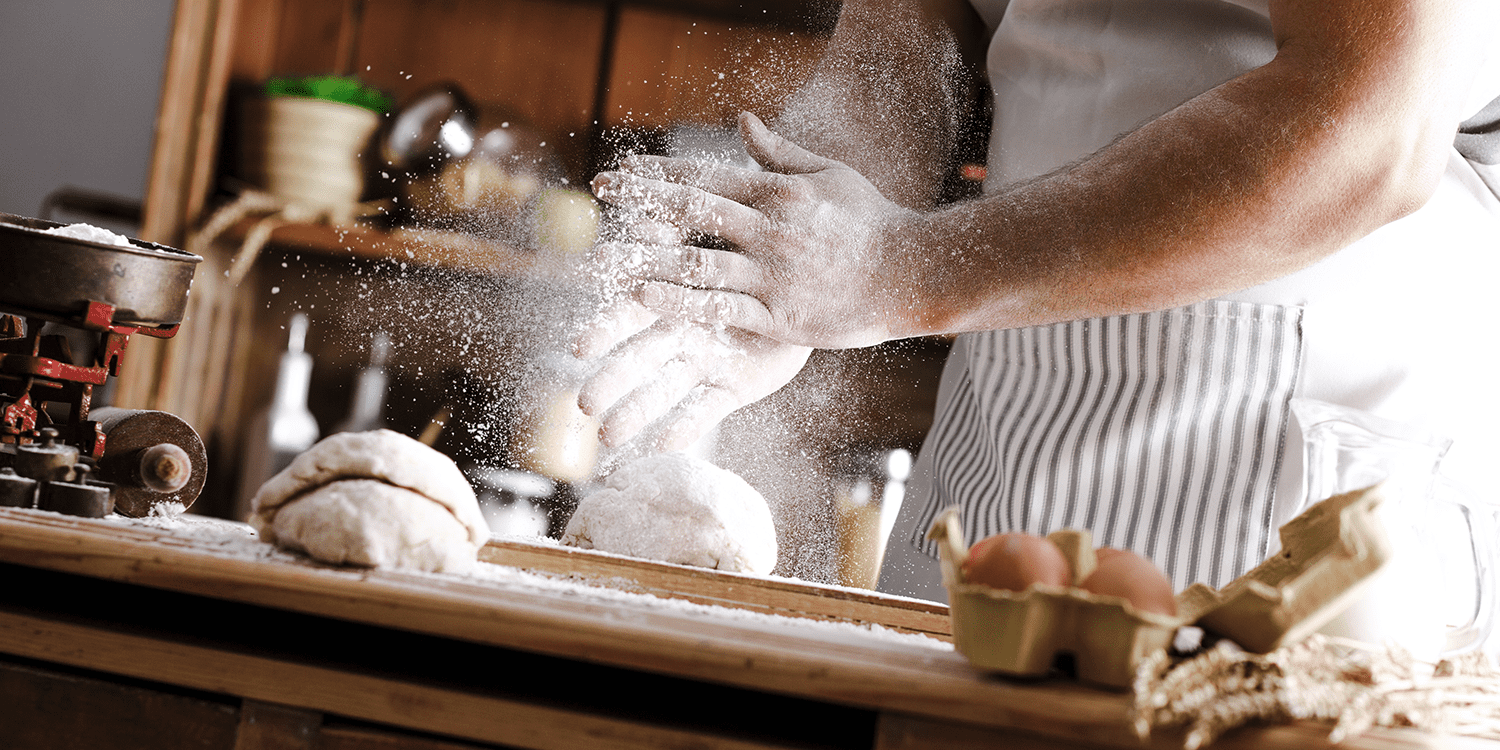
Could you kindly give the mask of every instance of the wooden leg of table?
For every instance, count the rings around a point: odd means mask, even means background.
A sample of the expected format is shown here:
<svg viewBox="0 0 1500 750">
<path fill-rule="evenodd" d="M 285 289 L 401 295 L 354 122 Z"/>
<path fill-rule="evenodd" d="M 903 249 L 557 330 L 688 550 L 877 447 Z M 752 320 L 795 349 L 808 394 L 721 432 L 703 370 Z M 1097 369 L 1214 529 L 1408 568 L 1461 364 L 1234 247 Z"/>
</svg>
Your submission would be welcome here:
<svg viewBox="0 0 1500 750">
<path fill-rule="evenodd" d="M 233 750 L 317 750 L 319 734 L 323 716 L 320 712 L 247 699 L 243 701 L 235 746 Z"/>
</svg>

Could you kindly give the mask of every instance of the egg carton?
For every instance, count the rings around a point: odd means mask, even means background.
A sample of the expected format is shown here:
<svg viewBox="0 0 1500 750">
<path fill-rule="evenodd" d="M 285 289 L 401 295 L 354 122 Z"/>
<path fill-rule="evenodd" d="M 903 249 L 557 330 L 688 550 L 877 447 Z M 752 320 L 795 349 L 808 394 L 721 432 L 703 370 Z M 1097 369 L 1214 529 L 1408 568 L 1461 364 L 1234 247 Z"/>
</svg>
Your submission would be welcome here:
<svg viewBox="0 0 1500 750">
<path fill-rule="evenodd" d="M 1048 535 L 1073 566 L 1073 587 L 1034 583 L 1023 591 L 1008 591 L 965 580 L 962 567 L 968 553 L 956 508 L 945 511 L 934 523 L 928 535 L 938 543 L 955 647 L 978 669 L 1021 677 L 1038 677 L 1049 673 L 1060 654 L 1072 654 L 1079 681 L 1115 688 L 1129 688 L 1141 660 L 1170 645 L 1179 627 L 1192 624 L 1230 639 L 1249 651 L 1264 653 L 1303 639 L 1355 602 L 1370 577 L 1392 556 L 1392 548 L 1373 509 L 1383 500 L 1380 485 L 1332 497 L 1315 504 L 1280 528 L 1282 550 L 1221 589 L 1195 583 L 1176 596 L 1176 616 L 1140 610 L 1122 597 L 1097 594 L 1076 587 L 1097 565 L 1089 531 L 1066 529 Z"/>
</svg>

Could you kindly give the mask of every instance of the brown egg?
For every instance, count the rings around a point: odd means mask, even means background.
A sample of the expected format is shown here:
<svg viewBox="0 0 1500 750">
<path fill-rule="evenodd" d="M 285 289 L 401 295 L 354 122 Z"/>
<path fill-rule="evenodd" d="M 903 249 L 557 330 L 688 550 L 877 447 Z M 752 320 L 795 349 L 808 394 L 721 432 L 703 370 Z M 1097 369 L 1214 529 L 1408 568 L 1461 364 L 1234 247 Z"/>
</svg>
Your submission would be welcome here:
<svg viewBox="0 0 1500 750">
<path fill-rule="evenodd" d="M 1050 540 L 1021 532 L 1010 532 L 987 537 L 973 545 L 962 567 L 966 580 L 1012 591 L 1023 591 L 1034 582 L 1067 587 L 1071 582 L 1071 567 L 1059 549 Z"/>
<path fill-rule="evenodd" d="M 1121 597 L 1130 602 L 1137 610 L 1154 612 L 1171 616 L 1176 616 L 1176 606 L 1171 582 L 1150 560 L 1132 551 L 1109 548 L 1096 549 L 1097 568 L 1079 584 L 1080 588 L 1096 594 Z"/>
</svg>

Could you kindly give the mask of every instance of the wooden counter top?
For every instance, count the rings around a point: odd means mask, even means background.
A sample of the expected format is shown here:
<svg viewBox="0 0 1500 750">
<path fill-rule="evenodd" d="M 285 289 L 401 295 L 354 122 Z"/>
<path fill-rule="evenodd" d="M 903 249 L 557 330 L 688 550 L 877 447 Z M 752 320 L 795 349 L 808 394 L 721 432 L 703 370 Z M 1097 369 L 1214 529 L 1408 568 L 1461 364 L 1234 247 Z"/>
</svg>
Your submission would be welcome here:
<svg viewBox="0 0 1500 750">
<path fill-rule="evenodd" d="M 1142 747 L 1127 724 L 1128 696 L 1060 681 L 1016 682 L 980 675 L 938 637 L 826 618 L 774 615 L 775 604 L 728 608 L 629 592 L 646 588 L 629 564 L 620 564 L 617 590 L 486 564 L 470 576 L 418 574 L 320 566 L 253 541 L 247 527 L 190 516 L 169 520 L 80 519 L 42 512 L 0 508 L 0 563 L 9 564 L 7 594 L 0 594 L 0 653 L 460 738 L 523 747 L 790 747 L 728 730 L 640 720 L 527 696 L 527 680 L 510 674 L 433 678 L 403 672 L 374 651 L 366 661 L 298 651 L 296 630 L 336 633 L 346 626 L 400 644 L 452 644 L 477 654 L 514 652 L 553 659 L 542 664 L 595 666 L 628 691 L 632 675 L 672 678 L 673 690 L 724 688 L 795 701 L 800 708 L 827 706 L 831 716 L 874 715 L 874 748 L 987 747 L 1004 738 L 1013 747 Z M 763 578 L 798 595 L 850 599 L 871 613 L 887 607 L 914 632 L 931 626 L 936 605 Z M 1220 741 L 1218 747 L 1324 748 L 1327 726 L 1304 724 L 1242 730 Z M 1341 746 L 1353 748 L 1498 747 L 1500 743 L 1435 738 L 1415 732 L 1378 730 Z M 579 558 L 580 575 L 597 583 L 611 572 L 607 556 Z M 78 600 L 155 602 L 173 595 L 146 615 Z M 280 629 L 269 640 L 233 635 L 258 617 Z M 529 553 L 524 544 L 486 553 L 486 558 L 517 560 Z M 1180 747 L 1181 735 L 1154 736 L 1147 747 Z M 170 618 L 160 612 L 179 604 L 194 608 Z M 754 585 L 750 577 L 727 577 L 729 584 Z M 49 590 L 60 604 L 42 604 Z"/>
</svg>

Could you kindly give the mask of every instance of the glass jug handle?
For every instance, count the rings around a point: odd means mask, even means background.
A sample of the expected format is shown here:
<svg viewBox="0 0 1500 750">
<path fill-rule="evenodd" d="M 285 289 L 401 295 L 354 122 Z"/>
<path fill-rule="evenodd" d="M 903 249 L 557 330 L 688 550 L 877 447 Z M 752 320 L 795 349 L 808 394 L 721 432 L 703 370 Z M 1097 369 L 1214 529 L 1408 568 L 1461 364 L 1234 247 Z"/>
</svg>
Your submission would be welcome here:
<svg viewBox="0 0 1500 750">
<path fill-rule="evenodd" d="M 1477 590 L 1473 618 L 1466 624 L 1450 629 L 1442 655 L 1451 656 L 1482 646 L 1493 631 L 1494 624 L 1496 563 L 1500 562 L 1496 549 L 1496 519 L 1492 508 L 1461 485 L 1446 477 L 1439 477 L 1435 489 L 1436 500 L 1457 505 L 1467 525 L 1474 552 L 1474 573 Z"/>
</svg>

